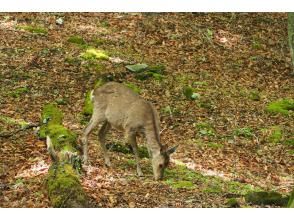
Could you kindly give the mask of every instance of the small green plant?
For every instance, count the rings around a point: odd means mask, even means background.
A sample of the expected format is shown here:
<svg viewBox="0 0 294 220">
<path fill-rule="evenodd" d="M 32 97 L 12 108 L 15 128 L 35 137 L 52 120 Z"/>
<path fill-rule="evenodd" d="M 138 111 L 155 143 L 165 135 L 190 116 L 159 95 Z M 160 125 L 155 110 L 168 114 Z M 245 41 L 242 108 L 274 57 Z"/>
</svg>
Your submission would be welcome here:
<svg viewBox="0 0 294 220">
<path fill-rule="evenodd" d="M 18 26 L 17 28 L 30 32 L 36 34 L 46 35 L 48 32 L 45 28 L 38 26 L 32 26 L 29 25 L 25 26 Z"/>
<path fill-rule="evenodd" d="M 204 31 L 204 35 L 207 41 L 211 42 L 213 38 L 213 31 L 208 28 L 207 28 L 205 33 Z"/>
<path fill-rule="evenodd" d="M 281 99 L 276 101 L 275 101 L 268 104 L 266 108 L 266 111 L 273 114 L 281 114 L 286 116 L 290 115 L 293 110 L 294 112 L 294 100 L 292 99 Z"/>
<path fill-rule="evenodd" d="M 215 132 L 213 126 L 210 124 L 206 122 L 200 122 L 196 124 L 195 125 L 196 129 L 197 128 L 199 134 L 205 136 L 215 136 Z"/>
<path fill-rule="evenodd" d="M 191 87 L 189 86 L 184 86 L 183 89 L 183 93 L 186 98 L 192 100 L 198 99 L 200 98 L 200 94 L 193 91 L 195 90 Z"/>
<path fill-rule="evenodd" d="M 280 127 L 276 126 L 275 126 L 271 128 L 270 131 L 270 136 L 268 138 L 269 142 L 273 143 L 277 143 L 281 142 L 283 136 L 282 129 Z"/>
<path fill-rule="evenodd" d="M 77 44 L 80 45 L 85 45 L 86 43 L 86 41 L 80 36 L 70 36 L 67 41 L 71 43 Z"/>
<path fill-rule="evenodd" d="M 239 128 L 234 131 L 234 135 L 237 136 L 245 137 L 246 138 L 250 138 L 254 136 L 254 134 L 251 128 L 245 127 L 243 128 Z"/>
<path fill-rule="evenodd" d="M 249 99 L 253 100 L 254 101 L 260 101 L 261 98 L 259 92 L 255 90 L 254 90 L 250 92 L 249 95 Z"/>
<path fill-rule="evenodd" d="M 21 87 L 16 89 L 12 92 L 9 93 L 10 96 L 15 98 L 19 98 L 21 95 L 29 92 L 29 88 L 25 86 L 26 87 Z"/>
</svg>

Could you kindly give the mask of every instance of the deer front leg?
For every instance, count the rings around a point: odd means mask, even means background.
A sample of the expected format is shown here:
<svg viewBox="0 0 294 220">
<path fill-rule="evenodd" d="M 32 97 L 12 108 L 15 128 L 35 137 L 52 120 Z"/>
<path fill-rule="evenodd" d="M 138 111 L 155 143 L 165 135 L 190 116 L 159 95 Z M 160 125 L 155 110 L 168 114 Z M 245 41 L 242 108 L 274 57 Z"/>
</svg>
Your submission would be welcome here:
<svg viewBox="0 0 294 220">
<path fill-rule="evenodd" d="M 104 123 L 100 129 L 98 135 L 99 140 L 103 155 L 104 157 L 105 163 L 109 168 L 111 165 L 111 164 L 107 149 L 105 145 L 105 140 L 106 134 L 109 130 L 110 128 L 110 124 L 108 122 L 104 122 Z"/>
<path fill-rule="evenodd" d="M 137 166 L 137 172 L 138 176 L 143 176 L 143 173 L 140 166 L 139 161 L 140 163 L 140 159 L 139 157 L 137 144 L 136 139 L 136 135 L 132 133 L 128 133 L 130 134 L 127 134 L 127 138 L 128 142 L 132 147 L 135 157 Z"/>
</svg>

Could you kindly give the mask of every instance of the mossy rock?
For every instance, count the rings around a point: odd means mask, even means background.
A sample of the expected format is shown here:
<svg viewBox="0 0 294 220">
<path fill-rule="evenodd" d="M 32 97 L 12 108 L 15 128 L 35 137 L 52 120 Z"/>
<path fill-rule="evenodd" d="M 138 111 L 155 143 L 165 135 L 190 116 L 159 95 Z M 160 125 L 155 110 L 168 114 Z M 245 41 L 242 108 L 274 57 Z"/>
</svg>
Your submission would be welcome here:
<svg viewBox="0 0 294 220">
<path fill-rule="evenodd" d="M 292 99 L 281 99 L 276 101 L 275 101 L 268 104 L 266 108 L 266 111 L 273 114 L 281 114 L 286 116 L 290 115 L 293 110 L 294 112 L 294 100 Z"/>
<path fill-rule="evenodd" d="M 53 207 L 57 207 L 59 208 L 64 207 L 68 208 L 87 207 L 89 206 L 88 199 L 84 192 L 82 187 L 79 181 L 78 175 L 73 168 L 71 164 L 63 164 L 52 164 L 49 170 L 47 179 L 48 193 L 50 201 Z"/>
<path fill-rule="evenodd" d="M 287 204 L 288 200 L 288 198 L 284 197 L 279 193 L 275 192 L 267 192 L 264 191 L 260 192 L 252 192 L 245 195 L 245 199 L 247 203 L 249 203 L 257 205 L 269 205 L 284 206 Z"/>
</svg>

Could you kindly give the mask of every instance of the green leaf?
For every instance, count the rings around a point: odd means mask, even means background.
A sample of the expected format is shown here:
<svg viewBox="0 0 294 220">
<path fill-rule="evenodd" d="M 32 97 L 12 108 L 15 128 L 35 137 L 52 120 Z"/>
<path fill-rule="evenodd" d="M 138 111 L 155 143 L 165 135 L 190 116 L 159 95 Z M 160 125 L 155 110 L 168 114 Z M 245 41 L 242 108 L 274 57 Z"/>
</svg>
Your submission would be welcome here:
<svg viewBox="0 0 294 220">
<path fill-rule="evenodd" d="M 143 63 L 142 64 L 128 65 L 125 67 L 132 72 L 137 73 L 141 72 L 147 69 L 148 67 L 148 65 Z"/>
</svg>

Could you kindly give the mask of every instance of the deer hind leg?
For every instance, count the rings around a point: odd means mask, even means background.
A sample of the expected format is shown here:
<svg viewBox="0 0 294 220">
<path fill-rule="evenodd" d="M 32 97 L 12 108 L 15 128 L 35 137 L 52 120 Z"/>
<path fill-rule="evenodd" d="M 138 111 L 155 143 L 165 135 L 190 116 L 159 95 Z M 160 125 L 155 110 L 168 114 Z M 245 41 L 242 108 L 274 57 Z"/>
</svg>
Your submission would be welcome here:
<svg viewBox="0 0 294 220">
<path fill-rule="evenodd" d="M 142 171 L 139 163 L 140 161 L 136 139 L 136 133 L 132 132 L 128 132 L 127 135 L 127 140 L 128 142 L 131 146 L 133 150 L 135 156 L 137 167 L 137 172 L 138 176 L 143 176 L 143 172 Z"/>
<path fill-rule="evenodd" d="M 111 165 L 111 164 L 109 156 L 107 149 L 105 145 L 105 139 L 106 135 L 110 128 L 111 127 L 109 123 L 108 122 L 104 122 L 104 123 L 100 129 L 98 135 L 98 137 L 103 154 L 105 162 L 105 163 L 109 168 Z"/>
<path fill-rule="evenodd" d="M 81 141 L 82 141 L 83 158 L 83 162 L 86 163 L 88 162 L 88 137 L 89 135 L 98 124 L 104 121 L 104 117 L 102 117 L 94 111 L 94 112 L 90 120 L 90 121 L 87 126 L 84 130 L 84 131 L 82 135 Z"/>
</svg>

